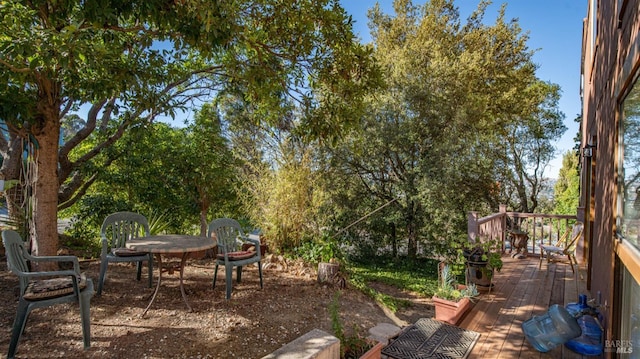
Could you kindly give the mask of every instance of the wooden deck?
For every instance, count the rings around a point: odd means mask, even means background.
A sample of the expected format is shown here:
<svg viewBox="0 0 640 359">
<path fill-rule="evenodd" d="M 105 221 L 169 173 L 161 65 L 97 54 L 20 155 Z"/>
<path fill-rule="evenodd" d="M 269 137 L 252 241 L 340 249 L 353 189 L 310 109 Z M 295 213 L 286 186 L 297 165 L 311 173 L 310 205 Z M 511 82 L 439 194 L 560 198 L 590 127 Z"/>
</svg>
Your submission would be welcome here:
<svg viewBox="0 0 640 359">
<path fill-rule="evenodd" d="M 512 259 L 508 255 L 503 258 L 504 266 L 494 277 L 494 288 L 488 293 L 484 293 L 458 326 L 481 333 L 480 337 L 469 356 L 470 359 L 477 358 L 581 358 L 581 356 L 561 346 L 547 353 L 540 353 L 533 348 L 524 337 L 521 324 L 534 315 L 544 314 L 552 304 L 566 305 L 571 302 L 577 302 L 579 293 L 589 294 L 586 290 L 586 271 L 581 267 L 574 276 L 568 264 L 550 264 L 548 271 L 546 262 L 538 269 L 539 260 L 536 256 L 523 259 Z"/>
</svg>

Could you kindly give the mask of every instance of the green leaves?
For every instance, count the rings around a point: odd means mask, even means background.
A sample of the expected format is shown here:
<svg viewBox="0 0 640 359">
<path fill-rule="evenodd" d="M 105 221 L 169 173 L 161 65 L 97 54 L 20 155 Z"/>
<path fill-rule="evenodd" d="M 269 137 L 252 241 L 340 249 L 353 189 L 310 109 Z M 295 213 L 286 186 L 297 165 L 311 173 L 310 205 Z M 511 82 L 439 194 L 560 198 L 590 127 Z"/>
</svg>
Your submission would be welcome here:
<svg viewBox="0 0 640 359">
<path fill-rule="evenodd" d="M 81 116 L 90 108 L 78 136 L 67 134 L 61 155 L 60 179 L 42 178 L 49 187 L 64 183 L 67 187 L 61 191 L 61 200 L 66 203 L 73 193 L 82 195 L 81 186 L 91 183 L 87 171 L 111 162 L 97 157 L 120 139 L 131 128 L 148 124 L 160 115 L 176 116 L 180 111 L 210 100 L 218 94 L 240 95 L 246 106 L 259 110 L 254 120 L 265 125 L 277 125 L 296 102 L 298 113 L 309 113 L 308 120 L 298 122 L 297 132 L 312 138 L 336 138 L 355 116 L 345 116 L 361 108 L 360 104 L 367 87 L 376 79 L 372 58 L 354 39 L 348 18 L 336 1 L 293 0 L 181 1 L 147 0 L 76 1 L 29 1 L 6 0 L 0 6 L 0 114 L 13 130 L 37 132 L 60 124 L 62 117 L 74 111 Z M 93 148 L 79 148 L 74 158 L 83 163 L 73 163 L 67 156 L 95 131 L 100 132 Z"/>
<path fill-rule="evenodd" d="M 472 210 L 488 213 L 512 197 L 511 188 L 525 189 L 526 197 L 534 196 L 539 190 L 543 173 L 530 169 L 542 168 L 549 159 L 549 145 L 565 131 L 557 102 L 559 91 L 557 85 L 540 81 L 535 75 L 536 64 L 532 62 L 533 51 L 527 48 L 528 37 L 516 22 L 505 19 L 503 7 L 493 24 L 486 24 L 484 19 L 488 2 L 483 1 L 468 22 L 462 22 L 453 0 L 432 0 L 420 6 L 404 0 L 394 2 L 395 14 L 385 14 L 377 7 L 370 11 L 375 55 L 386 84 L 366 97 L 366 112 L 360 118 L 361 131 L 354 131 L 330 151 L 336 171 L 331 177 L 336 178 L 342 212 L 366 214 L 394 197 L 399 200 L 382 214 L 366 221 L 366 228 L 374 233 L 379 244 L 395 244 L 396 237 L 408 242 L 409 254 L 420 242 L 426 254 L 443 254 L 449 249 L 452 240 L 466 233 L 466 214 Z M 517 177 L 533 173 L 532 181 L 516 183 Z M 517 159 L 513 153 L 524 154 Z"/>
<path fill-rule="evenodd" d="M 579 160 L 575 151 L 567 151 L 563 156 L 562 167 L 559 172 L 559 177 L 556 182 L 554 190 L 555 196 L 555 204 L 554 213 L 561 214 L 574 214 L 579 205 L 579 192 L 580 178 L 578 170 Z"/>
</svg>

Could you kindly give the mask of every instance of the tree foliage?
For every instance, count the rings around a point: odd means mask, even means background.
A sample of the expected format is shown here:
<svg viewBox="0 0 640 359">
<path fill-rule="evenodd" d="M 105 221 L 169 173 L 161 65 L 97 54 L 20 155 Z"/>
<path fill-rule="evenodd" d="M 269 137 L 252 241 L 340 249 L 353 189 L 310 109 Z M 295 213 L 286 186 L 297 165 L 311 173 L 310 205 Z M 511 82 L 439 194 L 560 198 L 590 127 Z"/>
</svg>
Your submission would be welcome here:
<svg viewBox="0 0 640 359">
<path fill-rule="evenodd" d="M 395 249 L 395 237 L 407 238 L 406 249 L 411 257 L 419 251 L 418 243 L 427 243 L 421 250 L 431 255 L 449 247 L 449 241 L 465 235 L 467 214 L 469 210 L 490 211 L 498 207 L 506 188 L 525 188 L 527 201 L 531 195 L 529 183 L 515 181 L 521 176 L 542 177 L 542 171 L 529 174 L 530 166 L 543 166 L 549 159 L 549 143 L 562 132 L 561 115 L 557 108 L 558 86 L 540 81 L 535 75 L 536 66 L 532 59 L 533 52 L 527 48 L 527 35 L 523 34 L 516 20 L 506 21 L 504 6 L 491 26 L 484 23 L 485 10 L 489 2 L 482 1 L 475 12 L 463 23 L 453 1 L 432 0 L 419 7 L 408 0 L 396 0 L 393 15 L 384 14 L 377 5 L 369 12 L 376 57 L 382 69 L 386 86 L 368 98 L 368 111 L 361 119 L 362 131 L 353 134 L 331 152 L 336 168 L 342 169 L 342 175 L 333 177 L 350 186 L 338 186 L 345 211 L 359 210 L 363 215 L 391 200 L 397 199 L 384 213 L 384 219 L 377 217 L 369 219 L 382 221 L 378 227 L 367 223 L 367 228 L 379 228 L 378 238 L 390 238 Z M 361 198 L 374 197 L 376 203 L 369 206 Z M 353 203 L 362 204 L 354 209 Z"/>
<path fill-rule="evenodd" d="M 0 170 L 7 180 L 20 178 L 24 143 L 30 144 L 38 174 L 32 186 L 34 195 L 32 234 L 35 254 L 53 254 L 56 248 L 55 215 L 58 209 L 92 208 L 96 221 L 113 210 L 161 208 L 171 212 L 172 230 L 203 232 L 208 216 L 231 215 L 251 218 L 280 249 L 289 249 L 322 232 L 339 233 L 368 244 L 374 254 L 377 246 L 390 245 L 396 254 L 403 249 L 410 255 L 443 253 L 452 240 L 465 236 L 467 211 L 490 212 L 506 200 L 516 210 L 535 211 L 545 167 L 554 151 L 550 143 L 564 131 L 558 105 L 559 87 L 536 78 L 532 52 L 516 20 L 507 21 L 503 6 L 493 24 L 485 24 L 486 1 L 463 23 L 453 0 L 433 0 L 417 7 L 409 0 L 395 0 L 393 15 L 384 14 L 377 5 L 369 14 L 374 43 L 367 47 L 356 43 L 349 19 L 336 0 L 247 0 L 216 2 L 117 1 L 108 3 L 61 1 L 11 2 L 0 6 L 0 78 L 0 117 L 6 125 L 0 145 L 4 160 Z M 156 123 L 164 116 L 193 118 L 183 130 Z"/>
<path fill-rule="evenodd" d="M 555 213 L 560 214 L 575 214 L 579 204 L 579 186 L 580 182 L 578 157 L 575 151 L 567 151 L 563 156 L 562 167 L 559 172 L 559 177 L 555 185 Z"/>
<path fill-rule="evenodd" d="M 316 218 L 318 207 L 319 197 L 322 192 L 316 183 L 316 178 L 319 174 L 312 170 L 308 152 L 303 154 L 299 161 L 293 158 L 294 154 L 291 149 L 287 148 L 278 162 L 278 167 L 271 171 L 260 174 L 250 182 L 251 205 L 247 207 L 248 213 L 254 222 L 260 226 L 275 251 L 289 251 L 301 244 L 303 240 L 308 240 L 312 234 L 319 233 Z"/>
<path fill-rule="evenodd" d="M 176 173 L 181 175 L 178 185 L 186 189 L 191 204 L 196 204 L 199 211 L 200 227 L 200 235 L 206 235 L 209 221 L 215 218 L 228 216 L 232 218 L 236 207 L 236 190 L 233 185 L 237 180 L 237 164 L 233 157 L 228 141 L 223 135 L 223 124 L 216 107 L 207 103 L 196 115 L 195 122 L 184 131 L 180 143 L 181 153 L 170 160 L 177 164 Z"/>
<path fill-rule="evenodd" d="M 520 117 L 518 122 L 509 128 L 510 134 L 506 137 L 505 148 L 509 165 L 504 173 L 506 186 L 503 195 L 503 200 L 515 211 L 528 213 L 535 212 L 540 206 L 539 199 L 541 191 L 548 186 L 545 170 L 547 166 L 557 153 L 551 141 L 558 138 L 567 130 L 563 123 L 564 115 L 558 110 L 559 92 L 559 86 L 549 83 L 539 82 L 529 88 L 527 99 L 538 103 L 533 113 L 526 117 Z"/>
<path fill-rule="evenodd" d="M 350 21 L 337 1 L 259 0 L 225 1 L 112 1 L 107 4 L 95 1 L 36 1 L 26 2 L 11 0 L 0 5 L 0 79 L 0 116 L 8 130 L 0 140 L 0 151 L 4 157 L 2 172 L 6 179 L 18 179 L 22 162 L 19 146 L 27 138 L 37 150 L 35 162 L 39 174 L 34 185 L 34 218 L 31 234 L 36 254 L 54 254 L 57 246 L 55 229 L 57 209 L 73 205 L 96 180 L 97 157 L 122 138 L 128 129 L 150 123 L 160 115 L 175 116 L 220 92 L 231 93 L 252 102 L 261 115 L 260 121 L 277 122 L 282 106 L 296 100 L 307 115 L 301 131 L 310 137 L 333 138 L 348 121 L 360 109 L 359 102 L 367 87 L 376 81 L 376 72 L 370 57 L 370 50 L 355 43 Z M 74 127 L 74 133 L 65 132 L 63 144 L 59 142 L 63 117 L 86 114 L 83 127 Z M 70 155 L 90 137 L 94 137 L 93 147 L 83 149 L 83 156 Z M 112 158 L 100 162 L 108 166 Z"/>
<path fill-rule="evenodd" d="M 254 225 L 261 229 L 271 250 L 278 252 L 290 251 L 305 241 L 319 234 L 318 210 L 324 200 L 320 179 L 323 174 L 317 168 L 314 155 L 317 142 L 309 143 L 298 130 L 301 122 L 301 113 L 295 110 L 295 106 L 291 106 L 289 112 L 281 117 L 278 124 L 268 126 L 256 124 L 252 119 L 259 115 L 253 107 L 228 96 L 220 98 L 220 107 L 229 123 L 228 135 L 231 140 L 233 154 L 238 165 L 239 197 L 242 210 Z"/>
<path fill-rule="evenodd" d="M 208 222 L 214 218 L 227 216 L 236 217 L 237 210 L 234 184 L 237 170 L 226 139 L 222 135 L 222 128 L 220 118 L 212 106 L 206 104 L 196 115 L 193 124 L 184 128 L 175 128 L 163 123 L 155 123 L 143 128 L 129 130 L 122 140 L 109 148 L 109 157 L 115 158 L 111 165 L 100 169 L 96 182 L 83 198 L 64 212 L 65 216 L 76 219 L 71 233 L 80 239 L 96 238 L 99 227 L 106 216 L 114 211 L 133 210 L 151 218 L 161 218 L 165 230 L 176 233 L 206 234 Z"/>
</svg>

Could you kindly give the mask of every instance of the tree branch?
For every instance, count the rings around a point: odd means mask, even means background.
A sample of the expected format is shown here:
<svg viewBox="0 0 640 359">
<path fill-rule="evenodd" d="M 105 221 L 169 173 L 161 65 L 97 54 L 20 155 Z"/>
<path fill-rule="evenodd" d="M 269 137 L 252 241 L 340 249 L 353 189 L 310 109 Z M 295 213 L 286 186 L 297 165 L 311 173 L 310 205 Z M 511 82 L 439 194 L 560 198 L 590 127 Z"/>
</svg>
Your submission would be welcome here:
<svg viewBox="0 0 640 359">
<path fill-rule="evenodd" d="M 87 191 L 90 187 L 97 179 L 97 175 L 95 173 L 87 180 L 83 182 L 79 182 L 79 186 L 72 190 L 74 191 L 69 192 L 68 196 L 71 197 L 67 200 L 64 200 L 67 195 L 63 194 L 59 194 L 59 201 L 58 210 L 62 210 L 70 207 L 73 205 L 86 194 Z"/>
<path fill-rule="evenodd" d="M 18 73 L 29 73 L 33 71 L 28 67 L 24 68 L 19 68 L 14 66 L 8 62 L 1 58 L 0 59 L 0 64 L 1 64 L 7 67 L 10 71 Z"/>
</svg>

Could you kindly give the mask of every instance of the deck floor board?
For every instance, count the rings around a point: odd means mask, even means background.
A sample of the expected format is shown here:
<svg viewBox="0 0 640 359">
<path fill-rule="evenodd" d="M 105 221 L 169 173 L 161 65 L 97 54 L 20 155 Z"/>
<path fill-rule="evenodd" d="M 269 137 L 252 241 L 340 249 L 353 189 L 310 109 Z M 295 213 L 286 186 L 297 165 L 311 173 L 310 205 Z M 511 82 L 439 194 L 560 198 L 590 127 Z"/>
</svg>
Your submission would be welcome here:
<svg viewBox="0 0 640 359">
<path fill-rule="evenodd" d="M 515 259 L 505 255 L 503 269 L 495 274 L 493 281 L 495 285 L 489 293 L 483 293 L 458 326 L 481 333 L 480 337 L 469 356 L 470 359 L 475 358 L 563 358 L 571 359 L 583 357 L 561 346 L 557 347 L 547 353 L 540 353 L 531 346 L 525 338 L 521 326 L 523 322 L 535 315 L 543 315 L 552 304 L 565 305 L 570 302 L 577 302 L 579 293 L 589 294 L 586 290 L 584 267 L 576 268 L 577 273 L 573 273 L 569 264 L 553 263 L 548 266 L 544 261 L 540 269 L 538 257 L 529 257 L 522 259 Z"/>
</svg>

